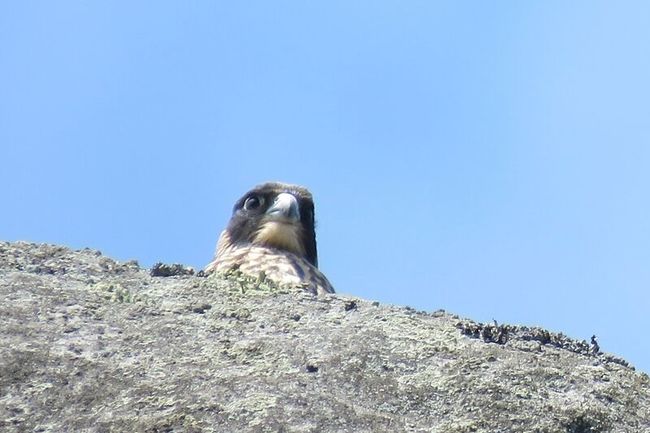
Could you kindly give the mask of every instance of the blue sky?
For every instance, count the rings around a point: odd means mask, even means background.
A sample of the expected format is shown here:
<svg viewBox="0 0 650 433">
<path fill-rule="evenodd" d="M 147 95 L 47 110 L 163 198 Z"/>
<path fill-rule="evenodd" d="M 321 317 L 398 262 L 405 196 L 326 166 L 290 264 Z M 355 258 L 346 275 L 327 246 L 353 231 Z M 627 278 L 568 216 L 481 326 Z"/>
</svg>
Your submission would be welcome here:
<svg viewBox="0 0 650 433">
<path fill-rule="evenodd" d="M 0 238 L 96 248 L 119 260 L 136 259 L 147 267 L 157 261 L 184 263 L 199 268 L 210 261 L 218 234 L 229 218 L 233 202 L 250 187 L 269 179 L 309 186 L 316 198 L 320 265 L 339 292 L 430 311 L 441 308 L 475 320 L 537 325 L 583 340 L 596 333 L 603 350 L 622 356 L 644 371 L 650 372 L 650 348 L 644 332 L 650 328 L 650 106 L 650 2 L 533 2 L 331 1 L 323 2 L 114 1 L 4 2 L 0 6 L 0 161 L 4 211 L 0 213 Z"/>
</svg>

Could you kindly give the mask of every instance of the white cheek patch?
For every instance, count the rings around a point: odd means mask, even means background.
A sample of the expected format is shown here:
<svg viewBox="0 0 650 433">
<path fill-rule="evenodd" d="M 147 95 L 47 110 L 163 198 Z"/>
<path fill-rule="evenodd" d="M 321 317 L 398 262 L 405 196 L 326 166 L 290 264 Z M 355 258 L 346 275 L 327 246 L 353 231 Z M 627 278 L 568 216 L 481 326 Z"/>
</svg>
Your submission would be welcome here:
<svg viewBox="0 0 650 433">
<path fill-rule="evenodd" d="M 299 225 L 285 222 L 269 221 L 262 224 L 260 228 L 255 234 L 252 243 L 270 246 L 279 249 L 289 251 L 300 256 L 305 256 L 305 250 L 301 238 L 301 228 Z"/>
</svg>

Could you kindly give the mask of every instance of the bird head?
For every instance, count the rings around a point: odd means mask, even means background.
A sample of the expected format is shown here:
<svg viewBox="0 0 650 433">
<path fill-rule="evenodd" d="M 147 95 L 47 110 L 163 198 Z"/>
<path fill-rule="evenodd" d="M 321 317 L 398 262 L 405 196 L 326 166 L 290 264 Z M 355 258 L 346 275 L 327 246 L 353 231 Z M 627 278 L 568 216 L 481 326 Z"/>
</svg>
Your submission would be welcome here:
<svg viewBox="0 0 650 433">
<path fill-rule="evenodd" d="M 315 234 L 314 205 L 311 193 L 305 187 L 275 182 L 269 182 L 258 186 L 247 192 L 235 203 L 230 221 L 220 241 L 232 245 L 256 245 L 270 247 L 280 250 L 288 251 L 306 259 L 317 268 L 317 254 Z"/>
</svg>

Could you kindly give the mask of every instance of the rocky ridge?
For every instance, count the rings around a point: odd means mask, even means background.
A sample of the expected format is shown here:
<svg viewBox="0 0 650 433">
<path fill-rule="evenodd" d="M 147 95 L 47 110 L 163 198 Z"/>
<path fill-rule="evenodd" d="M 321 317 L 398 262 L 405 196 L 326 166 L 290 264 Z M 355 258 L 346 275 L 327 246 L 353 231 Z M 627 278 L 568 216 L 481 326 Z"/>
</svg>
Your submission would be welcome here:
<svg viewBox="0 0 650 433">
<path fill-rule="evenodd" d="M 477 323 L 440 311 L 430 313 L 339 295 L 317 296 L 236 275 L 203 277 L 184 267 L 159 265 L 153 273 L 134 262 L 120 263 L 91 250 L 73 251 L 62 246 L 0 242 L 0 432 L 116 431 L 169 432 L 527 432 L 650 432 L 650 380 L 646 374 L 634 371 L 624 360 L 600 352 L 596 343 L 580 342 L 542 329 Z"/>
</svg>

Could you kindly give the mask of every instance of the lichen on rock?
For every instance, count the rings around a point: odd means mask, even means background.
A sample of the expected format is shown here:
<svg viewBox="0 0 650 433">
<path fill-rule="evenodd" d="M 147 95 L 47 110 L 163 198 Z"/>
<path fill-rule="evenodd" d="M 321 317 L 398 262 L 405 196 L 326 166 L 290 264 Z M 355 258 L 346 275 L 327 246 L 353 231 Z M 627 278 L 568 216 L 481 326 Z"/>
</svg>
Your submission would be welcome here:
<svg viewBox="0 0 650 433">
<path fill-rule="evenodd" d="M 341 295 L 314 296 L 298 288 L 278 287 L 267 281 L 234 274 L 205 276 L 179 269 L 167 278 L 140 268 L 136 262 L 120 263 L 92 250 L 73 251 L 61 246 L 0 242 L 0 432 L 49 431 L 304 432 L 610 432 L 650 432 L 650 382 L 647 375 L 635 371 L 622 360 L 594 349 L 593 345 L 541 329 L 476 323 L 441 311 L 428 313 Z"/>
</svg>

